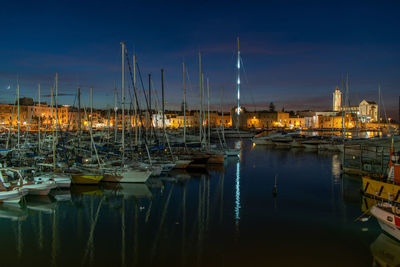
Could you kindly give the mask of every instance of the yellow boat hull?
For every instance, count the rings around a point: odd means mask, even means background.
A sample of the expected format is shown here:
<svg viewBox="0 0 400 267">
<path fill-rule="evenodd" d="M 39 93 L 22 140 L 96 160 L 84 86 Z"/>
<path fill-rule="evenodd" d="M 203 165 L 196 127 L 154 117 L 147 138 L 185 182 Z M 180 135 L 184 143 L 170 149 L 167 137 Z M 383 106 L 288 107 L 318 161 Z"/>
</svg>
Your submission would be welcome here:
<svg viewBox="0 0 400 267">
<path fill-rule="evenodd" d="M 75 184 L 97 184 L 103 179 L 103 175 L 72 175 L 71 178 L 72 183 Z"/>
<path fill-rule="evenodd" d="M 400 185 L 389 183 L 382 181 L 372 179 L 368 177 L 364 177 L 362 178 L 363 186 L 362 191 L 368 196 L 379 199 L 400 203 Z"/>
</svg>

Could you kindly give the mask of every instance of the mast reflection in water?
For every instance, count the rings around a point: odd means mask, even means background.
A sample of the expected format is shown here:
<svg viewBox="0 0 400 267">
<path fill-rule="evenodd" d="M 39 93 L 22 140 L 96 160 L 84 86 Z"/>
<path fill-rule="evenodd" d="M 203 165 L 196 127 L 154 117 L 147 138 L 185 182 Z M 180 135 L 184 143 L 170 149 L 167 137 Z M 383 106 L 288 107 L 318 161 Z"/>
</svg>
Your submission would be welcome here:
<svg viewBox="0 0 400 267">
<path fill-rule="evenodd" d="M 369 266 L 376 248 L 383 247 L 382 242 L 375 242 L 373 253 L 368 247 L 382 232 L 374 218 L 362 224 L 353 220 L 361 214 L 360 180 L 343 178 L 340 174 L 340 158 L 337 154 L 288 149 L 278 149 L 260 145 L 253 146 L 251 141 L 230 142 L 230 146 L 243 149 L 239 158 L 229 157 L 224 165 L 212 166 L 207 171 L 191 173 L 185 171 L 175 172 L 165 177 L 151 178 L 147 184 L 102 184 L 98 186 L 75 186 L 63 196 L 60 191 L 52 198 L 30 198 L 21 206 L 0 205 L 0 249 L 1 266 L 49 265 L 60 266 L 263 266 L 326 266 L 327 262 L 336 266 Z M 274 208 L 272 191 L 273 179 L 279 172 L 279 210 Z M 393 252 L 393 246 L 386 246 L 384 252 Z M 343 188 L 339 186 L 338 181 L 344 182 Z M 364 233 L 361 228 L 369 228 Z"/>
</svg>

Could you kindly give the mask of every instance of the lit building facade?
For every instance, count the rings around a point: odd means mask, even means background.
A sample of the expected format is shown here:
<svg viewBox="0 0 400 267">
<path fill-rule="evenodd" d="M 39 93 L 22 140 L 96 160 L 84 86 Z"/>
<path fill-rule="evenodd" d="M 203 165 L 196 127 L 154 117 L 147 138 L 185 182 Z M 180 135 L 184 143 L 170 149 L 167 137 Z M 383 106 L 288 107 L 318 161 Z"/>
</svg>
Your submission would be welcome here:
<svg viewBox="0 0 400 267">
<path fill-rule="evenodd" d="M 341 105 L 342 107 L 341 103 L 342 93 L 339 89 L 340 88 L 336 87 L 335 92 L 333 94 L 333 111 L 339 112 L 341 109 Z"/>
<path fill-rule="evenodd" d="M 376 102 L 363 100 L 359 105 L 359 116 L 361 121 L 364 122 L 374 122 L 378 121 L 378 105 L 375 103 Z"/>
</svg>

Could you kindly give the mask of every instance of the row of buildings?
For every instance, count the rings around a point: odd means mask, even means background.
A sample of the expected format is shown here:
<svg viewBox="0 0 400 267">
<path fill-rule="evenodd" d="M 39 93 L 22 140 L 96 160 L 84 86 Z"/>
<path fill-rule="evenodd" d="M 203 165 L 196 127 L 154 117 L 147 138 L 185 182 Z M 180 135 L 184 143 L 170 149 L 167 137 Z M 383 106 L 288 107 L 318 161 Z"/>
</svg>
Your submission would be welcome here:
<svg viewBox="0 0 400 267">
<path fill-rule="evenodd" d="M 141 116 L 135 116 L 131 110 L 126 110 L 124 118 L 126 127 L 137 125 L 160 127 L 164 124 L 168 128 L 179 128 L 184 126 L 185 117 L 187 127 L 199 127 L 201 122 L 204 126 L 210 123 L 211 127 L 237 127 L 244 129 L 296 128 L 319 129 L 366 128 L 375 128 L 378 121 L 378 106 L 375 102 L 363 100 L 356 106 L 342 106 L 342 94 L 337 87 L 333 94 L 333 103 L 332 110 L 324 111 L 305 111 L 291 112 L 264 110 L 254 111 L 247 111 L 243 106 L 238 114 L 234 108 L 229 112 L 210 112 L 208 121 L 208 114 L 203 112 L 201 117 L 199 111 L 186 111 L 186 118 L 183 111 L 167 111 L 163 121 L 162 114 L 155 111 L 150 112 L 141 112 Z M 32 98 L 20 98 L 19 115 L 20 128 L 27 130 L 38 130 L 40 121 L 41 130 L 50 130 L 56 127 L 64 129 L 77 130 L 87 130 L 91 126 L 95 129 L 102 129 L 116 125 L 121 129 L 122 121 L 122 111 L 95 109 L 91 111 L 65 105 L 60 105 L 56 107 L 52 107 L 45 103 L 41 103 L 39 109 L 39 103 L 34 102 Z M 7 104 L 0 104 L 0 126 L 3 130 L 18 127 L 18 110 L 17 105 Z"/>
</svg>

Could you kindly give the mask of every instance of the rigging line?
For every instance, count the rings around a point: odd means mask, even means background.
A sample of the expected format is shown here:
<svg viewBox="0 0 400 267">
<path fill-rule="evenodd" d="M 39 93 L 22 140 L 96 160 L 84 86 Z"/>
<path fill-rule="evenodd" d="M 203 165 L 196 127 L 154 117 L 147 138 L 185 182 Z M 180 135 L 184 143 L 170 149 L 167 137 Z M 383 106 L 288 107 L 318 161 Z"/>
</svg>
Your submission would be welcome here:
<svg viewBox="0 0 400 267">
<path fill-rule="evenodd" d="M 187 83 L 189 91 L 189 92 L 193 93 L 191 79 L 190 81 L 190 76 L 187 68 L 185 68 L 186 70 L 186 75 L 188 83 Z M 188 110 L 188 102 L 186 97 L 186 107 Z"/>
<path fill-rule="evenodd" d="M 159 143 L 158 136 L 157 138 L 156 131 L 155 127 L 152 122 L 151 110 L 149 110 L 149 114 L 150 128 L 150 136 L 152 133 L 155 138 L 157 142 L 158 143 Z M 150 85 L 152 89 L 153 89 L 155 90 L 151 90 L 152 96 L 154 95 L 154 91 L 156 92 L 154 84 L 152 78 L 150 80 Z M 151 100 L 151 97 L 150 98 Z"/>
<path fill-rule="evenodd" d="M 142 87 L 143 94 L 144 96 L 145 102 L 147 109 L 148 111 L 149 109 L 149 105 L 146 92 L 145 91 L 144 83 L 143 82 L 142 77 L 138 63 L 136 61 L 136 64 L 138 71 L 139 76 Z"/>
<path fill-rule="evenodd" d="M 243 64 L 242 56 L 240 56 L 241 68 L 242 70 L 243 68 L 243 71 L 246 83 L 247 85 L 249 82 L 247 76 L 247 74 L 244 63 Z M 256 111 L 256 104 L 254 99 L 254 95 L 250 87 L 246 88 L 247 90 L 248 91 L 249 91 L 252 103 L 253 103 L 255 109 Z M 243 100 L 242 102 L 244 102 Z"/>
<path fill-rule="evenodd" d="M 247 72 L 246 72 L 244 64 L 241 56 L 240 55 L 241 66 L 240 66 L 243 71 L 246 81 L 246 83 L 248 83 L 247 74 Z"/>
<path fill-rule="evenodd" d="M 385 106 L 382 95 L 382 91 L 380 92 L 381 96 L 380 99 L 382 103 L 384 113 L 385 117 L 386 124 L 388 129 L 389 133 L 391 133 L 390 130 L 388 122 L 388 120 Z"/>
<path fill-rule="evenodd" d="M 140 122 L 142 128 L 143 128 L 143 124 L 142 115 L 140 107 L 138 100 L 136 87 L 134 85 L 133 76 L 128 54 L 126 52 L 127 62 L 128 66 L 131 80 L 132 85 L 134 88 L 135 100 L 138 111 L 138 115 Z M 145 143 L 146 149 L 147 147 L 147 142 L 146 135 L 143 133 L 146 131 L 142 131 L 141 133 Z M 141 81 L 143 89 L 143 82 L 141 76 L 142 75 L 139 75 Z M 138 68 L 139 68 L 138 64 L 136 64 Z M 141 73 L 140 72 L 139 70 L 139 74 Z"/>
</svg>

